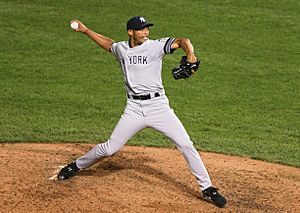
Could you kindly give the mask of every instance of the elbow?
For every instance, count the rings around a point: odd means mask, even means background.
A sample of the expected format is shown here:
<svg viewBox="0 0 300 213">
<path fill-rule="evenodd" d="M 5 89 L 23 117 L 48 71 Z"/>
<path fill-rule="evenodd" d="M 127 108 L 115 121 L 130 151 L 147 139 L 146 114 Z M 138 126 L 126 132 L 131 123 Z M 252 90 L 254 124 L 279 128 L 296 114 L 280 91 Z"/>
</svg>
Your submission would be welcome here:
<svg viewBox="0 0 300 213">
<path fill-rule="evenodd" d="M 191 44 L 191 43 L 190 39 L 186 38 L 180 38 L 179 41 L 179 46 L 182 47 L 186 45 Z"/>
</svg>

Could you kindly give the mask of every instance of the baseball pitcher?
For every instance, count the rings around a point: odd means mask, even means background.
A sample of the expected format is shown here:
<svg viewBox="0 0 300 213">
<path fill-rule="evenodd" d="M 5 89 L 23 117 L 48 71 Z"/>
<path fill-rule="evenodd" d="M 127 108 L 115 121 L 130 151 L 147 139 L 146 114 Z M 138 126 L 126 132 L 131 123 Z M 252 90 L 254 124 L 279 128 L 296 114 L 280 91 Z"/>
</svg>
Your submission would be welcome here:
<svg viewBox="0 0 300 213">
<path fill-rule="evenodd" d="M 149 33 L 150 27 L 154 25 L 146 21 L 144 17 L 136 16 L 128 20 L 127 25 L 127 31 L 129 38 L 127 41 L 116 42 L 105 36 L 97 33 L 86 27 L 83 23 L 78 20 L 71 21 L 74 31 L 84 33 L 106 51 L 113 54 L 119 63 L 124 78 L 127 103 L 123 114 L 118 122 L 109 139 L 105 142 L 97 145 L 84 155 L 66 166 L 58 173 L 58 180 L 65 180 L 75 175 L 79 170 L 88 168 L 102 157 L 111 156 L 122 148 L 130 138 L 142 129 L 150 127 L 160 132 L 169 138 L 173 142 L 183 155 L 198 183 L 204 197 L 210 199 L 213 203 L 219 207 L 224 207 L 227 202 L 224 196 L 221 195 L 216 188 L 212 186 L 211 180 L 207 171 L 200 157 L 184 127 L 170 106 L 162 82 L 161 74 L 162 70 L 162 61 L 165 54 L 172 54 L 176 49 L 181 48 L 185 53 L 178 67 L 172 69 L 172 75 L 176 80 L 190 78 L 199 68 L 200 62 L 195 55 L 193 47 L 189 39 L 185 38 L 176 38 L 168 37 L 155 40 L 149 39 Z"/>
</svg>

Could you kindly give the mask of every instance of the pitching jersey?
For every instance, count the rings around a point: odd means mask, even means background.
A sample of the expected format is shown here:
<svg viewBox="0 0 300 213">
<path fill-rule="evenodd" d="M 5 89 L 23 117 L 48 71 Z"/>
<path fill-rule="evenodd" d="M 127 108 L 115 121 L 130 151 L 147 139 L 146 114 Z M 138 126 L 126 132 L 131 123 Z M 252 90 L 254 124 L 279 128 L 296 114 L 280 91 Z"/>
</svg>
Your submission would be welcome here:
<svg viewBox="0 0 300 213">
<path fill-rule="evenodd" d="M 162 70 L 162 59 L 165 54 L 173 53 L 171 52 L 175 51 L 171 49 L 171 46 L 175 39 L 176 38 L 161 38 L 163 39 L 151 40 L 147 40 L 142 44 L 138 46 L 131 48 L 129 41 L 125 41 L 114 43 L 112 45 L 111 51 L 116 57 L 120 64 L 123 74 L 125 82 L 125 88 L 127 93 L 131 95 L 134 94 L 144 94 L 156 92 L 163 92 L 164 88 L 162 82 L 161 74 Z"/>
</svg>

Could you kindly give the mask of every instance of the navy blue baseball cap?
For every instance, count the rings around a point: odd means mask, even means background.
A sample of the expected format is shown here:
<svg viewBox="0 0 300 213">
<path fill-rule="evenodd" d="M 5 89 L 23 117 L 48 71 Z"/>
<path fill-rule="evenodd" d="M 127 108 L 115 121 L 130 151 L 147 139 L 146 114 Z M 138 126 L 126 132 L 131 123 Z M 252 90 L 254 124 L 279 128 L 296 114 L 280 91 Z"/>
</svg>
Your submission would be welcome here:
<svg viewBox="0 0 300 213">
<path fill-rule="evenodd" d="M 139 30 L 146 27 L 154 26 L 154 24 L 147 22 L 144 17 L 140 16 L 135 16 L 128 20 L 127 25 L 127 30 L 131 29 L 135 30 Z"/>
</svg>

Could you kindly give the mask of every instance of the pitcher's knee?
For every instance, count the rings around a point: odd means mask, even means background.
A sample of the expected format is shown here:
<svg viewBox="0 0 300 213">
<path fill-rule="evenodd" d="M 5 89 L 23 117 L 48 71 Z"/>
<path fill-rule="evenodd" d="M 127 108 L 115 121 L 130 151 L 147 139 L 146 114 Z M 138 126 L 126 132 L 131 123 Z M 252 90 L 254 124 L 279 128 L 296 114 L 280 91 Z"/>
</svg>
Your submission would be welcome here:
<svg viewBox="0 0 300 213">
<path fill-rule="evenodd" d="M 193 143 L 190 141 L 186 141 L 182 143 L 178 143 L 177 146 L 179 150 L 183 152 L 187 150 L 191 150 L 194 149 Z"/>
<path fill-rule="evenodd" d="M 108 139 L 108 141 L 104 143 L 98 144 L 98 149 L 97 153 L 98 153 L 103 156 L 111 156 L 117 152 L 122 148 L 122 145 L 120 145 L 121 143 L 116 142 L 118 141 L 114 141 L 112 144 L 110 139 L 109 141 Z"/>
</svg>

